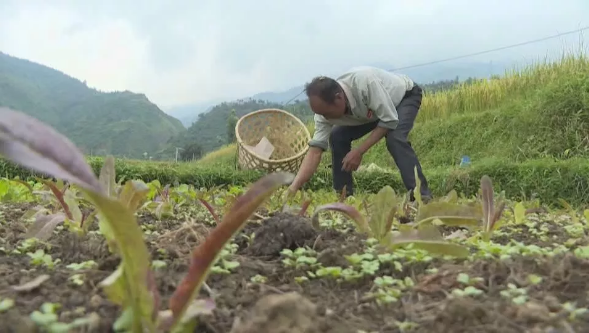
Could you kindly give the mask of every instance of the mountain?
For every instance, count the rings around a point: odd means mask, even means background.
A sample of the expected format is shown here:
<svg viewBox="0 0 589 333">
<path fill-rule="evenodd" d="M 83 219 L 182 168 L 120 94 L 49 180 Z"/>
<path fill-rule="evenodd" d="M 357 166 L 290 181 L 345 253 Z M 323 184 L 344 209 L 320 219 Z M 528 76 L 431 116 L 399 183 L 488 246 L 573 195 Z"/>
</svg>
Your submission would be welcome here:
<svg viewBox="0 0 589 333">
<path fill-rule="evenodd" d="M 459 80 L 463 81 L 469 78 L 486 78 L 497 75 L 503 75 L 510 66 L 508 62 L 484 62 L 462 61 L 461 62 L 443 63 L 433 64 L 426 66 L 422 66 L 395 70 L 394 66 L 383 64 L 375 64 L 375 66 L 403 74 L 407 75 L 417 82 L 422 85 L 434 82 L 441 80 L 458 78 Z"/>
<path fill-rule="evenodd" d="M 158 153 L 167 146 L 167 142 L 173 137 L 181 134 L 186 130 L 179 120 L 163 112 L 144 95 L 127 91 L 119 92 L 102 92 L 88 87 L 86 83 L 52 68 L 0 52 L 0 106 L 6 106 L 26 113 L 51 125 L 69 138 L 87 154 L 99 155 L 110 154 L 132 158 L 143 158 L 144 151 L 156 159 Z"/>
<path fill-rule="evenodd" d="M 251 97 L 251 99 L 256 100 L 264 100 L 273 103 L 285 103 L 291 101 L 306 99 L 306 97 L 303 92 L 304 88 L 304 85 L 300 85 L 281 92 L 265 92 L 256 94 Z"/>
<path fill-rule="evenodd" d="M 185 127 L 189 128 L 192 124 L 194 122 L 198 120 L 200 114 L 206 113 L 211 111 L 215 105 L 225 102 L 223 99 L 218 99 L 205 102 L 183 105 L 170 108 L 167 112 L 170 115 L 180 120 Z M 256 94 L 252 96 L 241 99 L 242 100 L 246 100 L 250 99 L 255 100 L 261 100 L 272 103 L 285 103 L 292 99 L 293 97 L 302 92 L 303 86 L 301 85 L 282 92 L 264 92 Z M 297 98 L 304 99 L 305 95 L 302 94 Z"/>
<path fill-rule="evenodd" d="M 183 125 L 187 128 L 195 121 L 197 120 L 199 114 L 209 112 L 215 105 L 224 101 L 222 99 L 218 99 L 204 102 L 184 105 L 177 106 L 169 108 L 166 113 L 175 118 L 179 119 Z"/>
</svg>

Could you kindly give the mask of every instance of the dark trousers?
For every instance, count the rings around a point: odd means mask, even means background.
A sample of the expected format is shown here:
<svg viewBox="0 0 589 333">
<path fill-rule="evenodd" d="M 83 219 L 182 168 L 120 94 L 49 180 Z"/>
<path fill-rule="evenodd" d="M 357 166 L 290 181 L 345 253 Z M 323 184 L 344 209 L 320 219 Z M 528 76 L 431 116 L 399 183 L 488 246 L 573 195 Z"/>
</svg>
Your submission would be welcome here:
<svg viewBox="0 0 589 333">
<path fill-rule="evenodd" d="M 415 85 L 413 89 L 407 92 L 401 102 L 397 107 L 399 122 L 397 128 L 388 132 L 386 136 L 386 145 L 389 152 L 392 156 L 400 172 L 401 177 L 407 190 L 412 191 L 416 185 L 414 174 L 414 167 L 417 166 L 418 175 L 421 181 L 421 194 L 424 196 L 431 196 L 427 181 L 423 174 L 422 169 L 417 156 L 408 139 L 409 133 L 413 127 L 422 99 L 422 90 L 419 86 Z M 336 191 L 340 193 L 345 185 L 347 195 L 352 195 L 354 190 L 352 174 L 342 170 L 343 160 L 347 153 L 350 152 L 352 141 L 359 139 L 376 128 L 378 121 L 358 126 L 334 126 L 330 136 L 330 145 L 332 156 L 333 184 Z"/>
</svg>

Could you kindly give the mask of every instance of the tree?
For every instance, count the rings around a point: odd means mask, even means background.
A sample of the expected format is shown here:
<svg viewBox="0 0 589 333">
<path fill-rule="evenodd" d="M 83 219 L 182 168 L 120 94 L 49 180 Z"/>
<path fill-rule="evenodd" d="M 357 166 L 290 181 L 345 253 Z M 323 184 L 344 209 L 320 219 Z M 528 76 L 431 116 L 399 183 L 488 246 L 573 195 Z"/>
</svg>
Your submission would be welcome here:
<svg viewBox="0 0 589 333">
<path fill-rule="evenodd" d="M 227 143 L 233 143 L 236 141 L 235 130 L 236 125 L 238 120 L 235 109 L 232 109 L 229 115 L 227 122 Z"/>
<path fill-rule="evenodd" d="M 199 159 L 202 155 L 202 151 L 203 153 L 202 147 L 197 143 L 192 143 L 183 147 L 183 149 L 180 153 L 180 159 L 183 161 L 188 161 L 196 159 Z"/>
</svg>

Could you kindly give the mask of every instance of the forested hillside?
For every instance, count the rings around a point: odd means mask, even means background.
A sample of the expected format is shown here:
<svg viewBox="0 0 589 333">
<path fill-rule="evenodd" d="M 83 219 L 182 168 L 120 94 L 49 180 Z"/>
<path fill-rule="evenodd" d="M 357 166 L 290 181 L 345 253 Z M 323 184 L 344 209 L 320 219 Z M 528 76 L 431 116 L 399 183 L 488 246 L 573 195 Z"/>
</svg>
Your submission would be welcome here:
<svg viewBox="0 0 589 333">
<path fill-rule="evenodd" d="M 0 52 L 0 106 L 7 106 L 24 112 L 50 124 L 72 140 L 88 154 L 98 155 L 109 154 L 134 158 L 143 158 L 145 151 L 149 156 L 164 157 L 157 152 L 165 148 L 169 139 L 185 131 L 180 121 L 168 115 L 148 100 L 145 95 L 126 91 L 106 93 L 89 88 L 85 83 L 56 70 L 27 60 L 16 58 Z"/>
<path fill-rule="evenodd" d="M 274 103 L 262 100 L 246 99 L 232 102 L 225 102 L 217 105 L 208 112 L 199 114 L 198 120 L 191 125 L 188 130 L 172 140 L 172 145 L 185 148 L 196 143 L 199 145 L 203 153 L 209 152 L 218 148 L 227 143 L 232 138 L 228 136 L 228 123 L 232 110 L 235 110 L 236 117 L 240 117 L 254 111 L 269 108 L 277 108 L 289 111 L 304 121 L 308 120 L 313 116 L 306 102 L 298 102 L 285 106 L 279 103 Z"/>
</svg>

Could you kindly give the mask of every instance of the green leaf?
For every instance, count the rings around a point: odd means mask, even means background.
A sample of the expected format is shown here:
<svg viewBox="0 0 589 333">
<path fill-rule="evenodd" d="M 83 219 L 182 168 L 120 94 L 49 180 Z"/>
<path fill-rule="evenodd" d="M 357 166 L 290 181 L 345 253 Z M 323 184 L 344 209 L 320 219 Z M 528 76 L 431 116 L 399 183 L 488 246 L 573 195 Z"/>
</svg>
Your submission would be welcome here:
<svg viewBox="0 0 589 333">
<path fill-rule="evenodd" d="M 110 301 L 125 308 L 128 306 L 127 287 L 126 281 L 123 272 L 124 266 L 122 262 L 114 272 L 109 275 L 109 276 L 99 283 L 99 286 L 102 287 L 105 293 Z"/>
<path fill-rule="evenodd" d="M 448 255 L 458 257 L 466 257 L 470 254 L 467 248 L 456 244 L 445 241 L 437 228 L 431 225 L 424 225 L 417 229 L 413 229 L 404 231 L 399 231 L 394 234 L 393 235 L 388 242 L 388 246 L 392 249 L 402 246 L 412 244 L 414 248 L 423 249 L 433 254 L 444 255 Z"/>
<path fill-rule="evenodd" d="M 111 231 L 122 259 L 123 273 L 128 287 L 126 296 L 133 313 L 133 331 L 139 331 L 144 323 L 153 331 L 155 325 L 153 321 L 157 311 L 156 303 L 158 299 L 157 290 L 150 290 L 149 283 L 153 278 L 151 269 L 149 252 L 143 238 L 143 233 L 136 220 L 133 212 L 121 202 L 92 191 L 84 190 L 100 211 L 101 219 Z"/>
<path fill-rule="evenodd" d="M 442 201 L 450 203 L 458 203 L 458 198 L 459 200 L 458 193 L 456 192 L 457 191 L 453 189 L 444 197 L 440 200 Z"/>
<path fill-rule="evenodd" d="M 91 168 L 87 163 L 81 151 L 67 138 L 56 130 L 33 117 L 26 114 L 0 106 L 0 155 L 6 156 L 10 161 L 35 171 L 78 184 L 87 189 L 102 193 L 102 189 Z"/>
<path fill-rule="evenodd" d="M 54 195 L 55 197 L 62 207 L 68 219 L 73 220 L 73 216 L 70 210 L 69 206 L 65 201 L 63 192 L 50 180 L 46 180 L 41 178 L 36 177 L 37 181 L 46 185 Z"/>
<path fill-rule="evenodd" d="M 391 230 L 393 219 L 398 207 L 398 199 L 393 189 L 389 186 L 384 186 L 377 194 L 373 200 L 373 204 L 368 222 L 372 235 L 379 241 L 388 234 Z"/>
<path fill-rule="evenodd" d="M 336 211 L 344 214 L 351 218 L 354 221 L 360 232 L 370 234 L 370 228 L 367 221 L 364 217 L 355 207 L 339 202 L 322 205 L 316 208 L 313 214 L 312 219 L 313 226 L 318 229 L 319 223 L 318 214 L 323 211 L 330 210 Z"/>
<path fill-rule="evenodd" d="M 124 204 L 124 206 L 134 213 L 142 204 L 145 200 L 147 195 L 149 192 L 149 188 L 143 181 L 135 180 L 129 180 L 124 185 L 119 196 L 119 201 Z"/>
<path fill-rule="evenodd" d="M 109 198 L 82 154 L 72 142 L 49 126 L 28 115 L 5 108 L 0 108 L 0 153 L 12 161 L 27 168 L 52 176 L 61 180 L 67 180 L 82 187 L 83 191 L 98 208 L 103 222 L 111 231 L 122 259 L 123 273 L 126 283 L 126 301 L 131 305 L 123 311 L 132 311 L 132 332 L 154 331 L 159 299 L 150 265 L 149 253 L 143 239 L 143 235 L 136 220 L 130 204 L 136 202 L 136 190 L 134 184 L 129 201 L 123 202 Z M 64 193 L 52 183 L 45 182 L 57 197 Z M 61 206 L 68 207 L 61 199 Z M 71 214 L 66 213 L 71 219 Z"/>
<path fill-rule="evenodd" d="M 83 215 L 81 209 L 79 208 L 79 204 L 78 199 L 72 191 L 66 191 L 63 197 L 64 202 L 66 203 L 68 207 L 71 214 L 71 220 L 79 224 L 82 220 Z"/>
<path fill-rule="evenodd" d="M 115 161 L 113 156 L 109 155 L 104 159 L 104 163 L 99 175 L 99 181 L 102 185 L 108 197 L 115 197 L 117 196 L 116 192 L 117 186 L 116 182 Z"/>
<path fill-rule="evenodd" d="M 414 168 L 414 178 L 416 182 L 416 185 L 414 189 L 413 193 L 415 200 L 418 204 L 418 207 L 421 207 L 423 204 L 421 193 L 421 180 L 419 177 L 417 167 L 416 165 Z"/>
<path fill-rule="evenodd" d="M 525 219 L 526 209 L 523 204 L 524 203 L 519 202 L 515 205 L 514 210 L 514 215 L 515 223 L 517 224 L 521 224 L 525 222 Z"/>
<path fill-rule="evenodd" d="M 437 219 L 441 220 L 445 225 L 452 226 L 479 226 L 483 214 L 479 205 L 461 205 L 448 202 L 439 201 L 437 202 L 431 202 L 420 207 L 415 218 L 416 224 L 423 224 L 430 223 Z"/>
<path fill-rule="evenodd" d="M 224 248 L 229 240 L 242 228 L 244 224 L 259 206 L 275 191 L 281 186 L 288 184 L 294 179 L 294 175 L 287 173 L 272 173 L 261 178 L 250 187 L 246 193 L 238 197 L 228 213 L 224 215 L 221 223 L 217 224 L 204 241 L 195 248 L 191 256 L 191 262 L 188 271 L 169 300 L 169 306 L 174 316 L 172 331 L 178 325 L 182 325 L 181 320 L 186 312 L 191 301 L 195 298 L 219 254 Z"/>
<path fill-rule="evenodd" d="M 492 182 L 490 178 L 485 174 L 481 179 L 480 184 L 482 195 L 483 222 L 485 232 L 486 231 L 491 231 L 493 228 L 495 211 L 494 210 L 494 192 Z"/>
<path fill-rule="evenodd" d="M 48 240 L 53 234 L 53 232 L 57 226 L 65 221 L 66 217 L 63 213 L 55 213 L 57 214 L 44 215 L 40 215 L 36 216 L 34 223 L 29 226 L 25 235 L 25 239 L 32 238 L 36 238 L 42 241 Z"/>
</svg>

